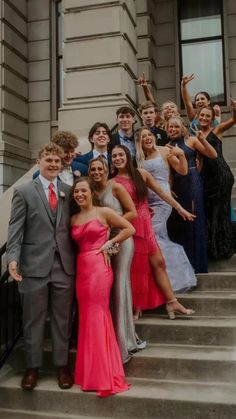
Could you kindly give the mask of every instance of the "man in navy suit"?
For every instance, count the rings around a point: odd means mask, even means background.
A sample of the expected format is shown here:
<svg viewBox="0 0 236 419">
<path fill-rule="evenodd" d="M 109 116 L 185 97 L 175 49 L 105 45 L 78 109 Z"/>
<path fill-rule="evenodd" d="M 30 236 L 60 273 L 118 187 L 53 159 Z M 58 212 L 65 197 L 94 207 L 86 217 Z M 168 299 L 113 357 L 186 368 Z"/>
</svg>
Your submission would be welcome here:
<svg viewBox="0 0 236 419">
<path fill-rule="evenodd" d="M 79 144 L 76 136 L 70 131 L 66 131 L 58 130 L 52 138 L 51 142 L 56 144 L 62 148 L 63 150 L 62 164 L 63 166 L 61 171 L 58 176 L 58 179 L 72 187 L 75 177 L 83 176 L 87 176 L 87 165 L 84 164 L 76 160 L 76 153 L 75 151 Z M 39 171 L 34 173 L 33 178 L 34 179 L 39 176 Z"/>
<path fill-rule="evenodd" d="M 156 126 L 156 121 L 158 109 L 154 103 L 150 101 L 146 101 L 141 104 L 139 108 L 140 118 L 141 116 L 143 125 L 149 128 L 156 138 L 156 144 L 160 146 L 165 146 L 169 141 L 166 131 Z"/>
<path fill-rule="evenodd" d="M 91 128 L 89 132 L 88 138 L 91 145 L 91 150 L 87 153 L 83 155 L 79 155 L 75 158 L 74 162 L 86 166 L 88 172 L 88 170 L 90 160 L 97 157 L 101 155 L 107 160 L 110 169 L 110 154 L 108 150 L 108 145 L 111 140 L 111 135 L 110 130 L 107 124 L 102 122 L 96 122 Z"/>
<path fill-rule="evenodd" d="M 135 114 L 134 110 L 130 107 L 126 106 L 121 106 L 116 112 L 118 128 L 117 133 L 112 135 L 111 141 L 109 145 L 109 152 L 111 152 L 112 148 L 117 145 L 123 145 L 128 148 L 130 152 L 132 157 L 135 157 L 135 147 L 133 131 L 133 126 L 135 122 Z"/>
</svg>

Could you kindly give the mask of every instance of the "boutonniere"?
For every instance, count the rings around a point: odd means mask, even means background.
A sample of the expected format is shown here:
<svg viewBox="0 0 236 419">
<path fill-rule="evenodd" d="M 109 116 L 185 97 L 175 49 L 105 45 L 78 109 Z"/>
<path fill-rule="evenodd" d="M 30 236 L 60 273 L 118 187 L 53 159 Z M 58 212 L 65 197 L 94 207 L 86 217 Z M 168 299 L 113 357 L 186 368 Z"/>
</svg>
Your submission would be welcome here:
<svg viewBox="0 0 236 419">
<path fill-rule="evenodd" d="M 81 177 L 81 172 L 79 170 L 75 170 L 73 173 L 74 176 L 77 177 Z"/>
<path fill-rule="evenodd" d="M 61 198 L 65 198 L 65 193 L 63 191 L 59 191 L 59 197 Z"/>
</svg>

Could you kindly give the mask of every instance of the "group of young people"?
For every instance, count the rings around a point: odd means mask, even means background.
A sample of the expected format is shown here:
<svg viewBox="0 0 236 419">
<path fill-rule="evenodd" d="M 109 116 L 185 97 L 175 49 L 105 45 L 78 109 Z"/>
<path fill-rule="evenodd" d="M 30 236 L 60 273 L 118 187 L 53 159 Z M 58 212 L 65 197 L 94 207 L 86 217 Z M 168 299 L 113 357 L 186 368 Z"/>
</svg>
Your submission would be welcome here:
<svg viewBox="0 0 236 419">
<path fill-rule="evenodd" d="M 73 133 L 59 130 L 50 143 L 41 149 L 38 160 L 39 170 L 28 184 L 16 188 L 13 197 L 7 249 L 7 259 L 11 276 L 18 281 L 22 301 L 24 336 L 27 359 L 27 369 L 21 383 L 23 389 L 31 390 L 37 385 L 38 373 L 43 361 L 43 337 L 49 299 L 54 362 L 57 367 L 58 383 L 62 389 L 70 388 L 73 382 L 86 391 L 96 391 L 100 398 L 128 390 L 129 385 L 126 381 L 123 366 L 138 351 L 147 345 L 136 334 L 134 324 L 143 311 L 165 304 L 169 319 L 175 319 L 175 313 L 192 316 L 193 310 L 186 308 L 178 302 L 175 293 L 188 291 L 196 285 L 196 272 L 207 272 L 208 257 L 229 257 L 234 253 L 235 245 L 230 217 L 230 200 L 232 185 L 232 174 L 223 157 L 221 141 L 223 133 L 236 122 L 236 101 L 232 100 L 232 117 L 221 123 L 219 108 L 213 109 L 205 91 L 196 95 L 196 109 L 192 105 L 186 86 L 193 76 L 182 78 L 182 95 L 191 124 L 191 134 L 185 127 L 175 104 L 171 102 L 163 103 L 161 115 L 158 111 L 143 75 L 137 82 L 143 87 L 148 100 L 140 106 L 139 111 L 143 126 L 134 133 L 135 111 L 126 105 L 117 110 L 117 132 L 112 135 L 106 123 L 97 121 L 89 131 L 90 152 L 83 154 L 74 154 L 79 142 Z M 79 318 L 78 337 L 74 382 L 68 366 L 69 337 L 71 333 L 74 287 L 74 275 Z"/>
</svg>

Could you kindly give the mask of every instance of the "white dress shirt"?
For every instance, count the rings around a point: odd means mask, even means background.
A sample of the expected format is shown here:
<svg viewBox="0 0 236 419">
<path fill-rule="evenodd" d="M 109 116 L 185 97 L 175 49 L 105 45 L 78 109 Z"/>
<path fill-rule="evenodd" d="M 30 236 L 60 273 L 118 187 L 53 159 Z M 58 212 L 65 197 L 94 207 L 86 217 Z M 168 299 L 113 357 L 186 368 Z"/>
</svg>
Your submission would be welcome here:
<svg viewBox="0 0 236 419">
<path fill-rule="evenodd" d="M 54 178 L 56 179 L 50 181 L 50 180 L 47 179 L 40 174 L 39 173 L 39 178 L 43 186 L 43 188 L 47 198 L 48 201 L 49 199 L 49 186 L 52 182 L 54 186 L 54 191 L 58 199 L 58 193 L 57 182 L 57 178 Z"/>
</svg>

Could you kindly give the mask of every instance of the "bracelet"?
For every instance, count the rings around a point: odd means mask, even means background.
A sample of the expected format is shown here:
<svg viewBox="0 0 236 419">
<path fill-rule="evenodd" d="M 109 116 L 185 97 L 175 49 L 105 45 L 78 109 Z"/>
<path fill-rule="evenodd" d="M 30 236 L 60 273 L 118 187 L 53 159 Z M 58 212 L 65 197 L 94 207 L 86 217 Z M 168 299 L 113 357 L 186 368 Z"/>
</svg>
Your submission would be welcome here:
<svg viewBox="0 0 236 419">
<path fill-rule="evenodd" d="M 112 248 L 113 244 L 111 240 L 109 240 L 106 242 L 105 243 L 102 247 L 104 251 L 107 251 Z"/>
</svg>

